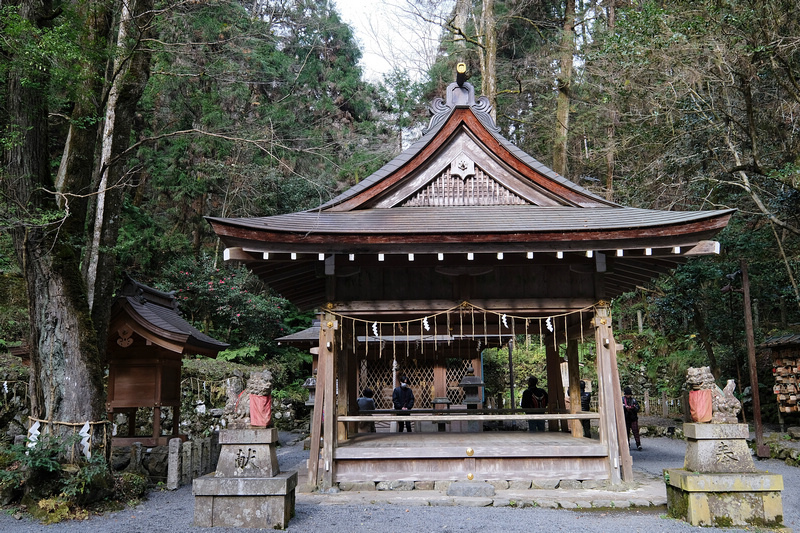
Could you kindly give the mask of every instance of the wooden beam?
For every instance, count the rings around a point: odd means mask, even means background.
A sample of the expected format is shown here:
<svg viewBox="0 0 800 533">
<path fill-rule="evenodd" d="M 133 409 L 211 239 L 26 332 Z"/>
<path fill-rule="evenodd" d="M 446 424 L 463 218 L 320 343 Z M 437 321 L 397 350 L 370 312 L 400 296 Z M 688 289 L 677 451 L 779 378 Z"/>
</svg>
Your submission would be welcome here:
<svg viewBox="0 0 800 533">
<path fill-rule="evenodd" d="M 393 314 L 413 314 L 421 317 L 459 306 L 462 301 L 452 300 L 351 300 L 353 301 L 332 302 L 328 303 L 328 309 L 333 312 L 350 315 L 366 314 L 370 316 Z M 472 304 L 496 314 L 508 313 L 527 314 L 537 317 L 545 317 L 554 314 L 590 308 L 596 301 L 588 298 L 536 298 L 534 299 L 482 299 L 471 301 Z"/>
</svg>

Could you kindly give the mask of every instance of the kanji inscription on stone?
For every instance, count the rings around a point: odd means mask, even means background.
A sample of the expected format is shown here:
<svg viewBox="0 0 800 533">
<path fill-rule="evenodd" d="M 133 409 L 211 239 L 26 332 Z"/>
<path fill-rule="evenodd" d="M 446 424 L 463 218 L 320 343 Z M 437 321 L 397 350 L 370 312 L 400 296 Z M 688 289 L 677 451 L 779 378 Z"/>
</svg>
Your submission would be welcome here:
<svg viewBox="0 0 800 533">
<path fill-rule="evenodd" d="M 716 453 L 716 463 L 727 463 L 739 461 L 735 453 L 730 447 L 726 441 L 719 442 L 715 451 Z"/>
<path fill-rule="evenodd" d="M 246 468 L 252 459 L 255 459 L 256 455 L 256 451 L 252 448 L 248 448 L 247 452 L 243 452 L 243 450 L 239 448 L 235 462 L 237 468 L 242 469 Z"/>
</svg>

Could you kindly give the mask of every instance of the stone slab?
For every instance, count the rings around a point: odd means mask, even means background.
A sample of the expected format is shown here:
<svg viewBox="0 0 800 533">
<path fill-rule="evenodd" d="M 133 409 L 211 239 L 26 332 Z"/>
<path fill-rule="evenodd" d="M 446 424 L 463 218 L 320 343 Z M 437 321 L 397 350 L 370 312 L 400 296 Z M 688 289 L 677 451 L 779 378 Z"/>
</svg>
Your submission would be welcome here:
<svg viewBox="0 0 800 533">
<path fill-rule="evenodd" d="M 675 487 L 688 492 L 763 492 L 782 491 L 784 487 L 782 476 L 763 472 L 753 473 L 703 473 L 691 472 L 680 469 L 669 469 L 664 471 L 668 478 L 667 485 Z"/>
<path fill-rule="evenodd" d="M 747 439 L 749 436 L 749 428 L 747 424 L 724 424 L 702 423 L 684 423 L 683 428 L 684 434 L 686 438 L 698 440 L 711 439 Z"/>
<path fill-rule="evenodd" d="M 221 430 L 219 433 L 219 444 L 255 444 L 253 443 L 263 444 L 278 443 L 278 431 L 274 428 L 245 428 L 243 429 L 233 429 Z"/>
<path fill-rule="evenodd" d="M 370 481 L 368 482 L 340 482 L 339 485 L 340 490 L 345 491 L 376 491 L 376 484 Z"/>
<path fill-rule="evenodd" d="M 490 498 L 495 495 L 495 488 L 490 484 L 483 482 L 471 482 L 455 481 L 447 489 L 447 496 L 468 497 L 485 497 Z"/>
<path fill-rule="evenodd" d="M 215 477 L 213 473 L 194 480 L 193 485 L 193 493 L 195 497 L 204 496 L 253 496 L 286 495 L 294 492 L 298 481 L 298 472 L 294 471 L 280 472 L 277 476 L 269 478 L 233 478 Z"/>
</svg>

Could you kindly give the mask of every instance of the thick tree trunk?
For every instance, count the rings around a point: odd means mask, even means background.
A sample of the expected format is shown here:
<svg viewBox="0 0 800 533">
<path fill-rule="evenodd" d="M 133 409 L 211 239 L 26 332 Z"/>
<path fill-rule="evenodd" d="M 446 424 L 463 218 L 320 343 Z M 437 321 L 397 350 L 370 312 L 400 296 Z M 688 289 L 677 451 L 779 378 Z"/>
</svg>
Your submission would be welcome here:
<svg viewBox="0 0 800 533">
<path fill-rule="evenodd" d="M 21 135 L 4 152 L 6 174 L 2 182 L 6 198 L 16 209 L 16 223 L 11 232 L 18 261 L 26 280 L 30 323 L 29 341 L 32 367 L 30 388 L 33 417 L 52 422 L 77 423 L 104 419 L 102 372 L 97 356 L 94 327 L 89 316 L 76 257 L 65 225 L 58 224 L 48 225 L 41 221 L 58 212 L 55 199 L 44 191 L 54 188 L 49 173 L 47 95 L 49 80 L 43 65 L 27 65 L 27 72 L 13 70 L 9 74 L 7 95 L 9 124 L 15 125 Z M 20 5 L 20 14 L 34 25 L 51 18 L 50 3 L 25 0 Z M 74 427 L 56 424 L 45 428 L 60 436 L 74 435 Z"/>
<path fill-rule="evenodd" d="M 556 119 L 556 131 L 553 158 L 553 170 L 563 176 L 567 176 L 567 152 L 568 140 L 570 107 L 570 91 L 575 43 L 574 25 L 575 21 L 575 0 L 567 0 L 565 7 L 564 27 L 562 32 L 561 47 L 560 74 L 557 80 L 557 90 L 558 88 Z"/>
</svg>

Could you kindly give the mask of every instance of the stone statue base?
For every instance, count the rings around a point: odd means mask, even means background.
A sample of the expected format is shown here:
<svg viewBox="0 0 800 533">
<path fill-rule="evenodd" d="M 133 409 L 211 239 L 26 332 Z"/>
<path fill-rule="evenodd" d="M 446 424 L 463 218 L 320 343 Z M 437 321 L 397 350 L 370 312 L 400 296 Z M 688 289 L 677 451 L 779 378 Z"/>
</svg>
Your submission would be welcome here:
<svg viewBox="0 0 800 533">
<path fill-rule="evenodd" d="M 781 492 L 783 488 L 783 477 L 777 474 L 757 473 L 721 473 L 715 474 L 689 472 L 683 469 L 669 469 L 664 471 L 667 491 L 667 504 L 669 516 L 684 520 L 695 526 L 713 526 L 717 527 L 748 526 L 772 528 L 782 527 L 783 515 Z"/>
<path fill-rule="evenodd" d="M 749 435 L 748 425 L 744 424 L 714 424 L 686 423 L 683 428 L 688 441 L 684 469 L 670 469 L 664 471 L 667 494 L 668 513 L 671 517 L 683 519 L 695 526 L 707 526 L 728 527 L 733 526 L 782 527 L 783 515 L 781 492 L 783 488 L 782 476 L 756 471 L 746 439 Z"/>
<path fill-rule="evenodd" d="M 286 529 L 295 511 L 295 493 L 298 477 L 297 471 L 279 472 L 275 447 L 278 439 L 277 429 L 254 429 L 224 430 L 220 432 L 221 451 L 216 472 L 194 480 L 193 491 L 195 498 L 194 526 L 202 527 L 224 527 Z"/>
</svg>

